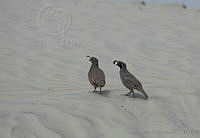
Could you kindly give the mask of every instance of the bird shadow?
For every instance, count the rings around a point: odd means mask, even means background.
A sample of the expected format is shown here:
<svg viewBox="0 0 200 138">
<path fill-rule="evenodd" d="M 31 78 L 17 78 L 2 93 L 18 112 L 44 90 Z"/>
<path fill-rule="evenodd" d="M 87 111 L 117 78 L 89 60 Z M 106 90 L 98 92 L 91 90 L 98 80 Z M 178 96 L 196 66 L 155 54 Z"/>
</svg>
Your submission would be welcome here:
<svg viewBox="0 0 200 138">
<path fill-rule="evenodd" d="M 103 90 L 103 92 L 102 90 L 100 94 L 100 91 L 97 91 L 91 93 L 95 93 L 105 97 L 109 97 L 111 91 L 109 90 Z"/>
<path fill-rule="evenodd" d="M 144 96 L 142 94 L 138 93 L 135 92 L 133 96 L 133 94 L 131 94 L 127 97 L 131 98 L 135 98 L 144 99 Z"/>
<path fill-rule="evenodd" d="M 100 95 L 104 96 L 105 97 L 109 97 L 111 91 L 109 90 L 103 90 Z"/>
</svg>

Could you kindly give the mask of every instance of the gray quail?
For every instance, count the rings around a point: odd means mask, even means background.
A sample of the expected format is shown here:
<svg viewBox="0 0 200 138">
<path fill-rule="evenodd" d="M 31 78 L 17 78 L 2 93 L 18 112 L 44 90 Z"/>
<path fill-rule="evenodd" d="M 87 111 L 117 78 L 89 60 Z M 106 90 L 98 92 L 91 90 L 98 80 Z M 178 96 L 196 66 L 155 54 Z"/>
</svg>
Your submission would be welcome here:
<svg viewBox="0 0 200 138">
<path fill-rule="evenodd" d="M 120 70 L 120 77 L 122 82 L 124 86 L 130 90 L 130 92 L 126 94 L 125 95 L 127 96 L 131 94 L 132 93 L 134 97 L 134 89 L 135 89 L 143 93 L 145 97 L 145 99 L 148 99 L 148 96 L 144 90 L 142 86 L 142 85 L 139 80 L 127 70 L 126 65 L 124 62 L 115 60 L 114 59 L 113 64 L 114 64 L 118 66 L 119 66 Z"/>
</svg>

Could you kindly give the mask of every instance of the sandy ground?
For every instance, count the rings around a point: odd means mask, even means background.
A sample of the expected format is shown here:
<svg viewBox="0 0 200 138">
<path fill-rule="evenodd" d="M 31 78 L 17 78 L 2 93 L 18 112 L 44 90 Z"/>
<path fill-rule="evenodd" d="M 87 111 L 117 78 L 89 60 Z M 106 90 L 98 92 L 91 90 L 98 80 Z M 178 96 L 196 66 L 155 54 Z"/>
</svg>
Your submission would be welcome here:
<svg viewBox="0 0 200 138">
<path fill-rule="evenodd" d="M 138 3 L 124 3 L 95 1 L 45 0 L 37 1 L 31 0 L 27 1 L 23 0 L 0 0 L 0 138 L 134 138 L 175 138 L 199 138 L 200 132 L 200 63 L 200 9 L 184 9 L 175 4 L 148 4 L 144 7 Z M 140 93 L 136 94 L 138 98 L 126 97 L 119 95 L 129 92 L 121 84 L 117 67 L 111 63 L 115 58 L 126 62 L 129 70 L 141 81 L 146 91 L 150 97 L 148 101 L 142 100 Z M 90 65 L 85 55 L 97 56 L 100 61 L 100 66 L 105 72 L 107 84 L 102 95 L 90 92 L 93 89 L 88 82 L 87 75 Z M 58 41 L 64 41 L 66 45 L 61 45 Z"/>
</svg>

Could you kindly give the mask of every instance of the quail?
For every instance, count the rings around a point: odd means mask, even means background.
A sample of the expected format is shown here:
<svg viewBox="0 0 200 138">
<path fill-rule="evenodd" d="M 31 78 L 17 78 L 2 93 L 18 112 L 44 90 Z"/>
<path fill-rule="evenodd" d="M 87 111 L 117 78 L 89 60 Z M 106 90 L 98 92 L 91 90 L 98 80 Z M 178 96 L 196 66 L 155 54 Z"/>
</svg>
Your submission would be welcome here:
<svg viewBox="0 0 200 138">
<path fill-rule="evenodd" d="M 122 82 L 124 86 L 130 90 L 130 92 L 126 94 L 125 95 L 127 96 L 131 94 L 132 93 L 134 97 L 134 89 L 135 89 L 143 93 L 145 99 L 148 99 L 148 96 L 144 90 L 140 81 L 133 75 L 128 71 L 125 63 L 121 61 L 114 60 L 113 63 L 113 64 L 117 65 L 120 69 L 120 77 Z"/>
<path fill-rule="evenodd" d="M 94 93 L 99 86 L 100 89 L 100 94 L 101 92 L 102 87 L 104 87 L 106 83 L 105 79 L 105 75 L 103 71 L 99 68 L 98 59 L 95 57 L 86 56 L 88 57 L 90 62 L 92 63 L 90 69 L 88 73 L 88 77 L 89 81 L 94 88 L 94 92 L 93 90 Z"/>
</svg>

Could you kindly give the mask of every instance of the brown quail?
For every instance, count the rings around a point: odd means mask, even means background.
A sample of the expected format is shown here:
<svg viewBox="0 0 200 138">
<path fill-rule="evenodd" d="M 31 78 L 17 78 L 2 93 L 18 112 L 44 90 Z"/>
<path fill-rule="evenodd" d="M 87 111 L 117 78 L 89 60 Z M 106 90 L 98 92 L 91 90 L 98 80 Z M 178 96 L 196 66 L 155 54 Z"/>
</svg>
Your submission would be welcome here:
<svg viewBox="0 0 200 138">
<path fill-rule="evenodd" d="M 94 88 L 94 92 L 93 90 L 94 93 L 99 86 L 100 89 L 100 94 L 101 92 L 102 87 L 104 87 L 106 83 L 105 79 L 105 75 L 103 71 L 99 68 L 98 59 L 96 57 L 92 57 L 86 56 L 89 57 L 89 60 L 92 64 L 88 73 L 88 77 L 89 81 Z"/>
</svg>

